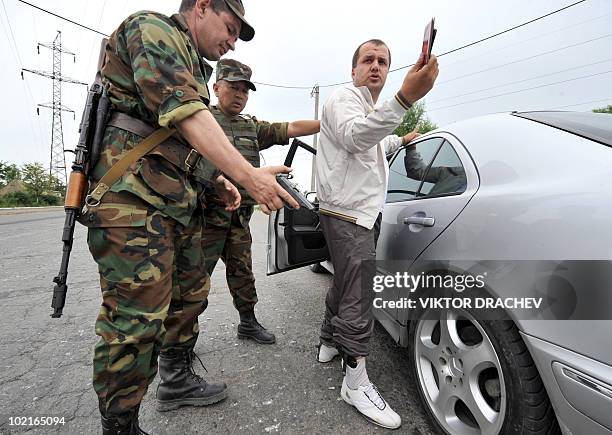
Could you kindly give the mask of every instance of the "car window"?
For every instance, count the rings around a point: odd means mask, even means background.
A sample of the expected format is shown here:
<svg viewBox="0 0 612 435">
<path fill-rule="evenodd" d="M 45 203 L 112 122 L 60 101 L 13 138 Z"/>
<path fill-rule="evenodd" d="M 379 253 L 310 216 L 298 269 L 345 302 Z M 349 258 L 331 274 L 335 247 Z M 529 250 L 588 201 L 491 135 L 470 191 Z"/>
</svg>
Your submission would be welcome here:
<svg viewBox="0 0 612 435">
<path fill-rule="evenodd" d="M 422 178 L 423 182 L 421 187 L 417 195 L 419 199 L 427 197 L 456 194 L 460 194 L 466 190 L 467 182 L 465 171 L 460 159 L 451 144 L 447 141 L 445 141 L 434 158 L 433 162 L 426 170 Z M 416 149 L 407 150 L 406 161 L 407 173 L 414 172 L 415 168 L 425 167 L 422 160 L 419 159 L 420 147 L 417 145 Z"/>
<path fill-rule="evenodd" d="M 409 153 L 408 148 L 415 148 L 412 146 L 401 149 L 396 153 L 394 160 L 390 163 L 388 186 L 386 202 L 390 203 L 410 200 L 415 198 L 420 186 L 426 168 L 436 154 L 443 139 L 439 138 L 432 138 L 417 143 L 421 160 L 425 165 L 420 172 L 412 172 L 408 174 L 405 163 L 406 157 Z"/>
</svg>

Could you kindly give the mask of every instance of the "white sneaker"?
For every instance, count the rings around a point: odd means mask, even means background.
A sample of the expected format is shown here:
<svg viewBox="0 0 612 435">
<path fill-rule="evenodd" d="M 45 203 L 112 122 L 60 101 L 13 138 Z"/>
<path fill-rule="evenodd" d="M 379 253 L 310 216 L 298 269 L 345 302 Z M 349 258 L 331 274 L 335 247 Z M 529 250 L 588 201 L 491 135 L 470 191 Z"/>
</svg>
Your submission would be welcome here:
<svg viewBox="0 0 612 435">
<path fill-rule="evenodd" d="M 332 361 L 336 357 L 340 355 L 338 350 L 334 347 L 328 346 L 322 343 L 318 344 L 317 361 L 321 363 L 327 363 Z"/>
<path fill-rule="evenodd" d="M 353 406 L 367 419 L 375 424 L 388 429 L 398 429 L 401 425 L 401 418 L 389 405 L 383 398 L 375 386 L 371 383 L 366 386 L 361 386 L 356 390 L 350 389 L 347 385 L 345 376 L 341 390 L 341 397 L 347 403 Z"/>
</svg>

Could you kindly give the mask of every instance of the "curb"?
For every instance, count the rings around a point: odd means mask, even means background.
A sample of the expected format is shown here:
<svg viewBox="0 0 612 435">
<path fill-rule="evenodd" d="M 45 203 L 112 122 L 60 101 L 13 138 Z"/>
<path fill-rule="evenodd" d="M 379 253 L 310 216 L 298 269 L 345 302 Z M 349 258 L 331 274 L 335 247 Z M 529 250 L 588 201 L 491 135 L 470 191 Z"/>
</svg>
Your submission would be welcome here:
<svg viewBox="0 0 612 435">
<path fill-rule="evenodd" d="M 4 208 L 0 208 L 0 215 L 22 214 L 25 213 L 35 213 L 52 211 L 63 210 L 65 206 L 47 206 L 45 207 L 22 207 Z"/>
</svg>

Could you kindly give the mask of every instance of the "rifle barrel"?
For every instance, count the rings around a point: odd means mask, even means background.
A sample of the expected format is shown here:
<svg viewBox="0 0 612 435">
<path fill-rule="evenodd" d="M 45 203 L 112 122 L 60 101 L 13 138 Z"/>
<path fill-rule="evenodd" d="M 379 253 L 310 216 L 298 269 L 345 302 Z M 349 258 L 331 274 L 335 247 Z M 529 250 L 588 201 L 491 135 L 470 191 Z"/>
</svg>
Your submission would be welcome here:
<svg viewBox="0 0 612 435">
<path fill-rule="evenodd" d="M 66 216 L 62 235 L 63 247 L 62 258 L 59 273 L 52 281 L 56 284 L 54 287 L 51 307 L 55 310 L 51 316 L 53 318 L 61 318 L 65 302 L 67 291 L 67 278 L 69 261 L 73 243 L 74 227 L 78 211 L 77 209 L 71 208 L 65 208 Z"/>
</svg>

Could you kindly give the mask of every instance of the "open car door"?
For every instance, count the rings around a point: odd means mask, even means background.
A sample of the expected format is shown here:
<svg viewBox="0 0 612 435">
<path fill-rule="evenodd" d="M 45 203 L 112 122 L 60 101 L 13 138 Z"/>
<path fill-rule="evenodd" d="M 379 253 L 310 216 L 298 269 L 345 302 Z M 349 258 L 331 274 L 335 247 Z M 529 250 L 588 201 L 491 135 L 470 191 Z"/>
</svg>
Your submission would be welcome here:
<svg viewBox="0 0 612 435">
<path fill-rule="evenodd" d="M 267 261 L 267 276 L 325 261 L 329 258 L 327 245 L 320 227 L 318 209 L 318 203 L 315 202 L 313 212 L 302 206 L 298 211 L 286 206 L 279 210 L 272 212 L 269 217 L 268 230 Z M 302 147 L 316 156 L 316 150 L 295 138 L 292 143 L 284 164 L 290 167 L 298 147 Z"/>
</svg>

